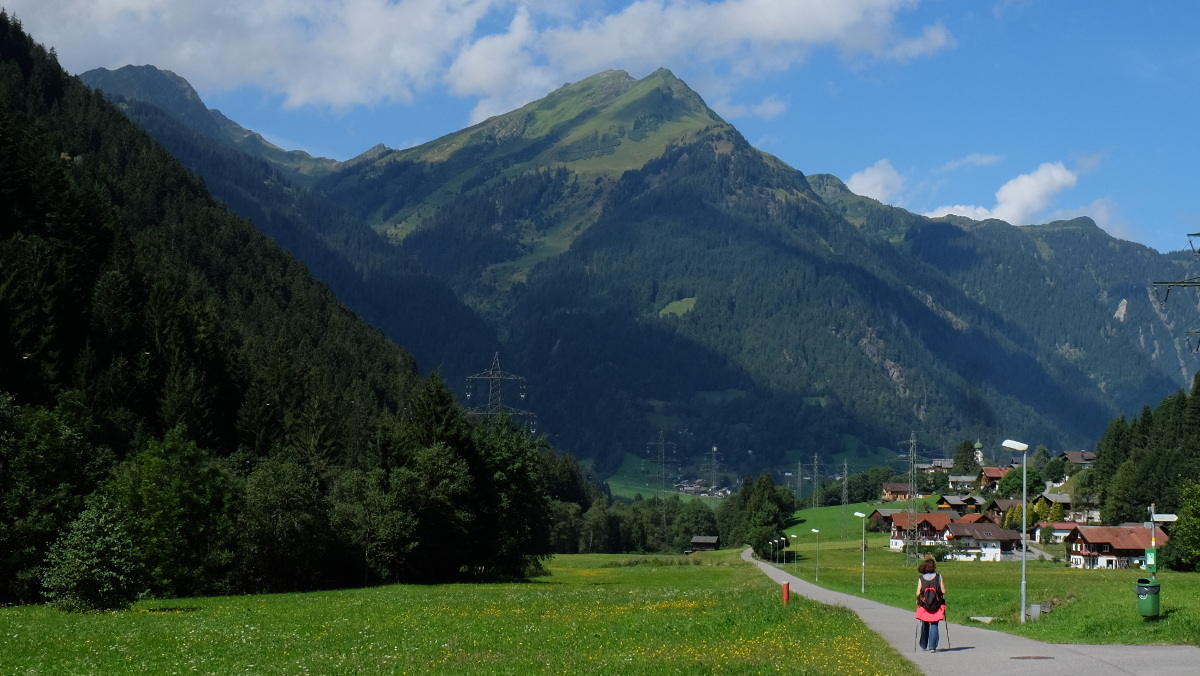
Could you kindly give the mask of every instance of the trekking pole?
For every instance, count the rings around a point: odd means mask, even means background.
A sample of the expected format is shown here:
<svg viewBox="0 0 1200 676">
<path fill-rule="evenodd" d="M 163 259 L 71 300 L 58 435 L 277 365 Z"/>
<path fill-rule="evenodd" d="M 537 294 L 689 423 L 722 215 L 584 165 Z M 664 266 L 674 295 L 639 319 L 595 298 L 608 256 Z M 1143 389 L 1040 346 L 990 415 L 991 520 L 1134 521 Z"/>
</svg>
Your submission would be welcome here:
<svg viewBox="0 0 1200 676">
<path fill-rule="evenodd" d="M 951 643 L 949 633 L 949 623 L 948 618 L 943 617 L 943 620 L 945 624 L 946 646 L 947 650 L 951 648 Z"/>
<path fill-rule="evenodd" d="M 920 620 L 918 620 L 914 630 L 914 635 L 913 650 L 914 654 L 917 650 L 918 640 L 921 625 Z"/>
</svg>

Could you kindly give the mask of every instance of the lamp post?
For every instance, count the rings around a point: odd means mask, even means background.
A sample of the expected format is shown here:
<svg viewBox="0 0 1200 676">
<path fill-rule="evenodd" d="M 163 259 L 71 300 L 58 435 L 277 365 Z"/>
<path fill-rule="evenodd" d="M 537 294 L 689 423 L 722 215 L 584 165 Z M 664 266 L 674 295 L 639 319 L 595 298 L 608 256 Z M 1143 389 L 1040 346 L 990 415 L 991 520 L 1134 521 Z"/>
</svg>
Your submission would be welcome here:
<svg viewBox="0 0 1200 676">
<path fill-rule="evenodd" d="M 793 562 L 794 564 L 794 571 L 798 572 L 798 550 L 796 550 Z M 790 534 L 790 538 L 794 541 L 790 544 L 795 547 L 795 538 L 798 537 L 794 534 Z"/>
<path fill-rule="evenodd" d="M 1001 443 L 1003 448 L 1022 453 L 1022 529 L 1020 534 L 1022 545 L 1021 574 L 1020 601 L 1020 623 L 1026 623 L 1026 599 L 1027 583 L 1026 576 L 1027 554 L 1027 543 L 1026 539 L 1027 527 L 1027 456 L 1028 444 L 1017 441 L 1007 439 Z"/>
<path fill-rule="evenodd" d="M 866 550 L 865 533 L 865 521 L 867 515 L 861 512 L 854 512 L 853 516 L 860 518 L 862 526 L 861 557 L 861 582 L 860 593 L 865 594 L 865 554 Z"/>
<path fill-rule="evenodd" d="M 778 554 L 776 558 L 773 562 L 778 564 L 779 559 L 782 555 L 782 544 L 779 544 L 782 538 L 778 538 L 772 542 L 777 545 L 777 550 Z"/>
<path fill-rule="evenodd" d="M 814 528 L 810 530 L 817 535 L 816 540 L 815 572 L 815 581 L 819 583 L 819 529 Z"/>
</svg>

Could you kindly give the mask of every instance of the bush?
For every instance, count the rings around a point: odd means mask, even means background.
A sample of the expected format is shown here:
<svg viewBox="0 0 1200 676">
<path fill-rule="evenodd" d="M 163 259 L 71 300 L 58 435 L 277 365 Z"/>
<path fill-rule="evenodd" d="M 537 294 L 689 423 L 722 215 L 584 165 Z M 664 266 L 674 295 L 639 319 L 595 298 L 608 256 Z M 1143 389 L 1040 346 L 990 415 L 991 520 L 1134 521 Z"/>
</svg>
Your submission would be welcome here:
<svg viewBox="0 0 1200 676">
<path fill-rule="evenodd" d="M 51 605 L 65 611 L 75 612 L 126 609 L 137 599 L 142 583 L 132 538 L 107 501 L 98 499 L 92 506 L 84 510 L 69 526 L 66 534 L 54 543 L 47 558 L 48 567 L 42 578 Z"/>
</svg>

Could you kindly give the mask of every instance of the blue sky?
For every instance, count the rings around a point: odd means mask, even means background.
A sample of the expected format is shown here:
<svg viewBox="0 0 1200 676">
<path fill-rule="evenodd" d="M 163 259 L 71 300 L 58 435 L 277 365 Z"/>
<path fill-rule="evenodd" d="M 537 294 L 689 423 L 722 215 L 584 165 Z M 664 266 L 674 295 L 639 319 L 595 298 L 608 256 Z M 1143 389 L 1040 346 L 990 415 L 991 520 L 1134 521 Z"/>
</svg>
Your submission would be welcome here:
<svg viewBox="0 0 1200 676">
<path fill-rule="evenodd" d="M 207 104 L 285 148 L 346 160 L 380 142 L 394 148 L 420 144 L 536 99 L 561 85 L 613 67 L 641 78 L 661 66 L 672 70 L 757 146 L 806 173 L 833 173 L 856 191 L 921 214 L 958 213 L 1027 225 L 1087 214 L 1113 235 L 1167 251 L 1188 247 L 1187 233 L 1200 232 L 1200 209 L 1194 196 L 1197 112 L 1200 108 L 1200 4 L 1027 0 L 638 0 L 256 0 L 5 0 L 5 6 L 39 42 L 54 48 L 68 72 L 146 63 L 174 71 L 191 82 Z"/>
</svg>

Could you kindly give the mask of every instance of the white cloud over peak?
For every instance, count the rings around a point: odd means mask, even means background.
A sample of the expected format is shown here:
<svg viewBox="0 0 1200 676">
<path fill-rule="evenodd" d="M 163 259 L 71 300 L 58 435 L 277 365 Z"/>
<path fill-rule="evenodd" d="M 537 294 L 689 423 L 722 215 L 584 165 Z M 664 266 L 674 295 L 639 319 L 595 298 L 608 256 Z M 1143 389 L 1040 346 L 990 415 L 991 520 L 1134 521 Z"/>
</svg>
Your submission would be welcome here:
<svg viewBox="0 0 1200 676">
<path fill-rule="evenodd" d="M 908 60 L 953 46 L 953 38 L 941 23 L 922 27 L 908 35 L 897 26 L 897 15 L 915 7 L 917 0 L 634 0 L 614 7 L 586 0 L 567 2 L 494 0 L 239 0 L 7 0 L 6 6 L 38 40 L 54 48 L 70 71 L 148 63 L 179 73 L 202 91 L 226 91 L 249 85 L 283 97 L 288 105 L 340 108 L 397 101 L 409 102 L 430 88 L 443 87 L 455 95 L 480 98 L 475 116 L 510 109 L 539 97 L 560 84 L 612 68 L 624 68 L 636 76 L 661 66 L 696 69 L 695 77 L 724 81 L 733 92 L 741 79 L 801 64 L 812 49 L 832 48 L 849 57 L 894 60 Z M 758 104 L 740 104 L 751 114 L 767 117 L 781 113 L 783 104 L 770 98 Z"/>
<path fill-rule="evenodd" d="M 892 204 L 894 199 L 901 194 L 905 186 L 905 179 L 891 164 L 887 158 L 880 160 L 870 167 L 855 173 L 850 177 L 846 184 L 850 191 L 856 194 L 873 198 L 883 203 Z"/>
<path fill-rule="evenodd" d="M 1016 225 L 1028 224 L 1033 216 L 1046 208 L 1057 194 L 1077 185 L 1077 173 L 1067 169 L 1062 162 L 1044 163 L 1031 173 L 1020 175 L 1005 183 L 995 194 L 996 204 L 990 208 L 972 205 L 955 205 L 941 206 L 924 214 L 933 217 L 952 214 L 965 216 L 979 220 L 994 218 Z"/>
</svg>

